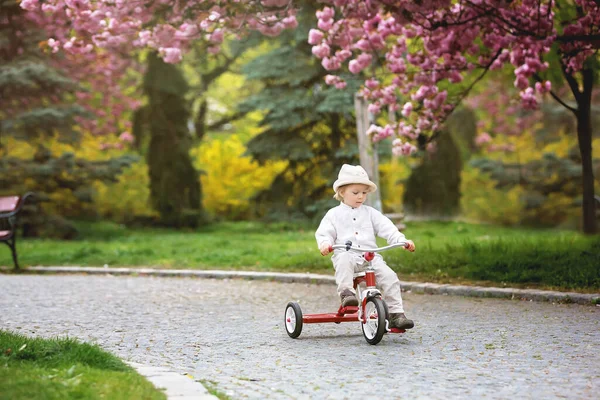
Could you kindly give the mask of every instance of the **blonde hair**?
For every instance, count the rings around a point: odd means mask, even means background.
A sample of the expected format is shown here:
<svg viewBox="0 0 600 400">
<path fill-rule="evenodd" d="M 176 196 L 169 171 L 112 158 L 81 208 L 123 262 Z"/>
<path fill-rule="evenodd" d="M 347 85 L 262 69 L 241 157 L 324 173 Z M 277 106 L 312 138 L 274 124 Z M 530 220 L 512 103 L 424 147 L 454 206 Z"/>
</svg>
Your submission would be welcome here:
<svg viewBox="0 0 600 400">
<path fill-rule="evenodd" d="M 338 201 L 343 202 L 343 197 L 342 193 L 347 185 L 343 185 L 343 186 L 338 187 L 333 197 L 334 199 Z"/>
<path fill-rule="evenodd" d="M 343 197 L 343 193 L 347 187 L 348 186 L 355 184 L 353 183 L 348 183 L 350 184 L 343 185 L 337 188 L 337 189 L 333 197 L 335 199 L 338 201 L 343 202 L 344 198 Z M 370 187 L 367 185 L 363 185 L 369 187 L 368 193 L 371 193 L 372 191 Z M 364 184 L 358 183 L 358 185 L 362 185 Z"/>
</svg>

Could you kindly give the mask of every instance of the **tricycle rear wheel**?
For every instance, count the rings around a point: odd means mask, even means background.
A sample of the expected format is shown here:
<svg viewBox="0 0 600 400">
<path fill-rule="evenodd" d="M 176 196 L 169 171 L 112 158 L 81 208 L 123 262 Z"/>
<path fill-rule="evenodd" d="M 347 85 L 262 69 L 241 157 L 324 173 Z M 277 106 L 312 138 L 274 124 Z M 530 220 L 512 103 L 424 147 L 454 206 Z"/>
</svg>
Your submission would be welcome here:
<svg viewBox="0 0 600 400">
<path fill-rule="evenodd" d="M 286 331 L 291 338 L 297 338 L 301 333 L 303 325 L 303 318 L 301 309 L 299 304 L 295 302 L 289 302 L 286 308 L 285 313 L 285 327 Z"/>
</svg>

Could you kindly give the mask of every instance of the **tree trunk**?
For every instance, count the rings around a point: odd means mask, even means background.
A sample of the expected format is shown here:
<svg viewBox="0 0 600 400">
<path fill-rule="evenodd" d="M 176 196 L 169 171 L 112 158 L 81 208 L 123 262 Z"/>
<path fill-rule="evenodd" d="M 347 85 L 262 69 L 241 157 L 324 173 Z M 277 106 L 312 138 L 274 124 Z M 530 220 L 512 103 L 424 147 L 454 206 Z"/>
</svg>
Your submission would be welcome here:
<svg viewBox="0 0 600 400">
<path fill-rule="evenodd" d="M 593 234 L 597 233 L 596 213 L 596 207 L 594 195 L 594 176 L 592 158 L 592 133 L 591 114 L 592 92 L 596 73 L 595 66 L 588 62 L 580 72 L 582 80 L 578 81 L 568 70 L 565 64 L 561 62 L 562 72 L 573 94 L 577 104 L 576 109 L 559 100 L 559 102 L 570 110 L 575 114 L 577 122 L 577 135 L 581 158 L 582 174 L 582 212 L 583 232 L 586 234 Z M 556 96 L 553 97 L 558 100 Z"/>
<path fill-rule="evenodd" d="M 371 180 L 378 186 L 380 186 L 379 181 L 377 144 L 372 142 L 370 138 L 366 134 L 371 122 L 369 116 L 367 102 L 365 98 L 357 93 L 354 99 L 356 117 L 357 123 L 357 135 L 359 150 L 360 164 L 366 171 Z M 382 210 L 381 195 L 381 191 L 379 190 L 370 195 L 367 199 L 366 204 L 371 206 L 380 211 Z"/>
<path fill-rule="evenodd" d="M 582 171 L 583 202 L 582 206 L 583 216 L 583 232 L 586 234 L 593 234 L 597 233 L 596 215 L 596 207 L 594 195 L 594 176 L 592 158 L 592 136 L 591 113 L 591 103 L 592 71 L 584 70 L 584 91 L 578 100 L 577 121 L 577 131 L 579 147 L 581 155 Z"/>
</svg>

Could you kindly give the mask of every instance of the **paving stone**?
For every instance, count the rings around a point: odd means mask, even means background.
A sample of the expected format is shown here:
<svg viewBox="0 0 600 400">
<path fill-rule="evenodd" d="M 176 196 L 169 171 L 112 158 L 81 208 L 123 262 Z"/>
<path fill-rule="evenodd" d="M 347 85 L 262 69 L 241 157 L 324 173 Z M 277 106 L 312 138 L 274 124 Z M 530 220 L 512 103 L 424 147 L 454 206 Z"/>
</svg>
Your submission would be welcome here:
<svg viewBox="0 0 600 400">
<path fill-rule="evenodd" d="M 55 274 L 51 275 L 0 275 L 0 327 L 25 334 L 46 337 L 67 336 L 98 344 L 127 361 L 164 369 L 188 380 L 209 383 L 219 392 L 233 399 L 339 399 L 362 398 L 422 398 L 431 399 L 468 398 L 597 399 L 600 390 L 600 307 L 585 305 L 460 296 L 420 294 L 411 289 L 403 294 L 407 316 L 415 320 L 416 326 L 404 334 L 387 334 L 377 346 L 366 344 L 358 322 L 335 324 L 305 324 L 299 339 L 290 339 L 283 328 L 284 308 L 289 301 L 298 301 L 304 313 L 332 312 L 338 308 L 339 300 L 332 284 L 316 285 L 304 282 L 280 282 L 269 279 L 206 279 L 145 276 Z"/>
</svg>

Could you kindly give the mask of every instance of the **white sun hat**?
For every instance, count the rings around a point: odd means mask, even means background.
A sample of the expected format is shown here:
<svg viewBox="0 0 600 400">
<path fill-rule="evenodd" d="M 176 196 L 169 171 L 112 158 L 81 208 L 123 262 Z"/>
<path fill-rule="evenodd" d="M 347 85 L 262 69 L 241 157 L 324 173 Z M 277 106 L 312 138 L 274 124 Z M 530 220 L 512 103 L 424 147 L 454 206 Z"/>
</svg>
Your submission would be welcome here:
<svg viewBox="0 0 600 400">
<path fill-rule="evenodd" d="M 339 173 L 338 178 L 333 185 L 333 189 L 337 194 L 337 190 L 342 186 L 352 184 L 363 184 L 369 186 L 369 192 L 373 192 L 377 190 L 377 185 L 370 180 L 367 173 L 363 167 L 359 165 L 354 166 L 348 164 L 344 164 L 341 168 Z"/>
</svg>

